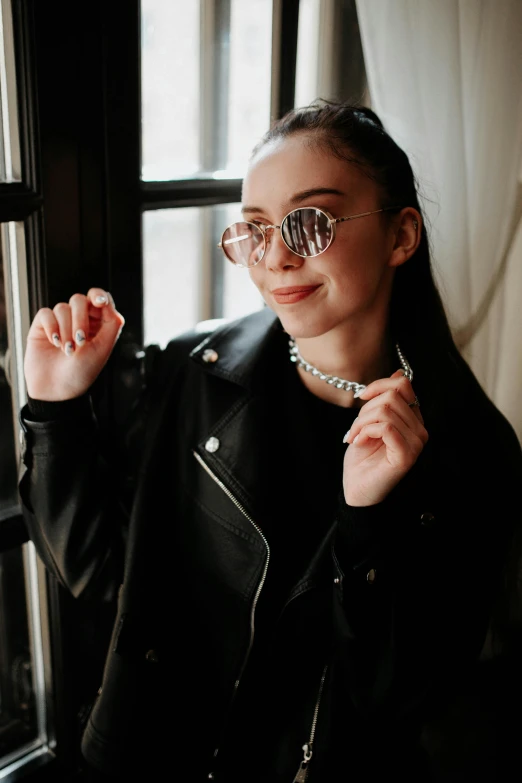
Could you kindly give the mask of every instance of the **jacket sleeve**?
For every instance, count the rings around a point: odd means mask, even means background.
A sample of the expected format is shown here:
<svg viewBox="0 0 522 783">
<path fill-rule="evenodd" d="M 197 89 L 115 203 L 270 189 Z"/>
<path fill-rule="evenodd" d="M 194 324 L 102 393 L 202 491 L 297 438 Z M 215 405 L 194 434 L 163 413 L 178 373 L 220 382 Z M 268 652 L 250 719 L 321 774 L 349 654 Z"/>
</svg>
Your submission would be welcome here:
<svg viewBox="0 0 522 783">
<path fill-rule="evenodd" d="M 113 428 L 109 439 L 94 409 L 91 394 L 65 403 L 41 403 L 33 401 L 23 407 L 19 416 L 24 441 L 19 476 L 19 488 L 23 514 L 30 538 L 47 569 L 75 597 L 97 595 L 111 600 L 122 580 L 125 544 L 132 499 L 133 475 L 142 445 L 143 420 L 147 417 L 150 393 L 147 383 L 143 382 L 119 442 L 109 445 L 116 434 Z M 156 345 L 146 350 L 146 364 L 152 366 L 160 352 Z"/>
</svg>

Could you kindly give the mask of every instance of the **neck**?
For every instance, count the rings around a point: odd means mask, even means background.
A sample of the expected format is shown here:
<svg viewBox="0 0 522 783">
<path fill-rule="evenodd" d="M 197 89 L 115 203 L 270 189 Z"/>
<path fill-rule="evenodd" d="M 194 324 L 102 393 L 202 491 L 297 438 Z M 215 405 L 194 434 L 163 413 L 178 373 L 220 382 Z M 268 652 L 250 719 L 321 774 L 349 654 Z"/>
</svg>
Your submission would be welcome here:
<svg viewBox="0 0 522 783">
<path fill-rule="evenodd" d="M 366 385 L 379 378 L 390 376 L 400 365 L 395 346 L 389 334 L 384 330 L 352 329 L 348 331 L 338 328 L 318 337 L 304 338 L 294 337 L 301 355 L 305 360 L 323 372 L 347 380 Z M 326 401 L 344 407 L 360 407 L 361 403 L 353 394 L 326 383 L 302 368 L 297 368 L 303 383 L 313 394 Z"/>
</svg>

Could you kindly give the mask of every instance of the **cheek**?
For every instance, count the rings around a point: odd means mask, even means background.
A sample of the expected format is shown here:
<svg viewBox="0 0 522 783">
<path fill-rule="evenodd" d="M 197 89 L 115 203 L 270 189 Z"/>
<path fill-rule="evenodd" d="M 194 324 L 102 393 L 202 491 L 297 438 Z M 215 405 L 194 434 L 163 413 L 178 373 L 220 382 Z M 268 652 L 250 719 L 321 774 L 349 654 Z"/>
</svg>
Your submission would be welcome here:
<svg viewBox="0 0 522 783">
<path fill-rule="evenodd" d="M 253 284 L 257 287 L 259 291 L 263 292 L 263 279 L 264 277 L 263 272 L 263 268 L 262 263 L 254 267 L 248 269 L 248 273 Z"/>
<path fill-rule="evenodd" d="M 385 255 L 375 242 L 368 242 L 360 243 L 350 242 L 344 247 L 338 257 L 329 264 L 328 275 L 337 290 L 341 295 L 344 301 L 350 301 L 354 304 L 373 299 L 388 273 L 388 269 Z"/>
</svg>

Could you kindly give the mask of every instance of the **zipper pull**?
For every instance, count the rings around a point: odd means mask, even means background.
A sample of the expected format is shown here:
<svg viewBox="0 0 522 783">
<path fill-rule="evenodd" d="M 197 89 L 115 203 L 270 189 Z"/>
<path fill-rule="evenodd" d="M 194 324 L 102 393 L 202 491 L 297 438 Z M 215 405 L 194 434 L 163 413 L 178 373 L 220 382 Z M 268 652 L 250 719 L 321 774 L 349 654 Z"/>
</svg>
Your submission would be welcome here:
<svg viewBox="0 0 522 783">
<path fill-rule="evenodd" d="M 305 744 L 302 748 L 304 752 L 303 760 L 300 764 L 299 768 L 295 777 L 292 783 L 305 783 L 307 778 L 308 772 L 308 766 L 310 761 L 312 757 L 312 752 L 311 745 Z"/>
</svg>

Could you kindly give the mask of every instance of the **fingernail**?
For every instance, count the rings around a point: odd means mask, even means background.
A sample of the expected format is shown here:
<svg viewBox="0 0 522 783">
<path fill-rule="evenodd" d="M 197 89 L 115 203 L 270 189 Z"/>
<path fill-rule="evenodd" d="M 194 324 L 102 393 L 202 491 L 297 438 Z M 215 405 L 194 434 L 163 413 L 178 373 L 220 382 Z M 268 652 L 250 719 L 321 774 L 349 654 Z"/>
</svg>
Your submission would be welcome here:
<svg viewBox="0 0 522 783">
<path fill-rule="evenodd" d="M 109 301 L 107 296 L 102 296 L 100 295 L 95 297 L 95 303 L 100 304 L 107 304 L 108 302 Z"/>
<path fill-rule="evenodd" d="M 52 339 L 55 345 L 55 346 L 60 347 L 61 343 L 59 335 L 56 333 L 55 332 L 52 336 Z"/>
<path fill-rule="evenodd" d="M 347 431 L 343 439 L 343 443 L 346 443 L 348 440 L 351 430 L 351 429 Z"/>
<path fill-rule="evenodd" d="M 359 435 L 358 435 L 354 438 L 353 443 L 354 444 L 356 444 L 359 438 Z"/>
<path fill-rule="evenodd" d="M 363 390 L 359 390 L 354 392 L 354 398 L 359 398 L 364 391 L 364 388 Z"/>
<path fill-rule="evenodd" d="M 66 355 L 70 356 L 74 351 L 74 347 L 72 342 L 68 341 L 65 345 L 65 351 Z"/>
<path fill-rule="evenodd" d="M 85 334 L 83 330 L 77 330 L 75 337 L 75 340 L 78 345 L 82 344 L 85 340 Z"/>
</svg>

